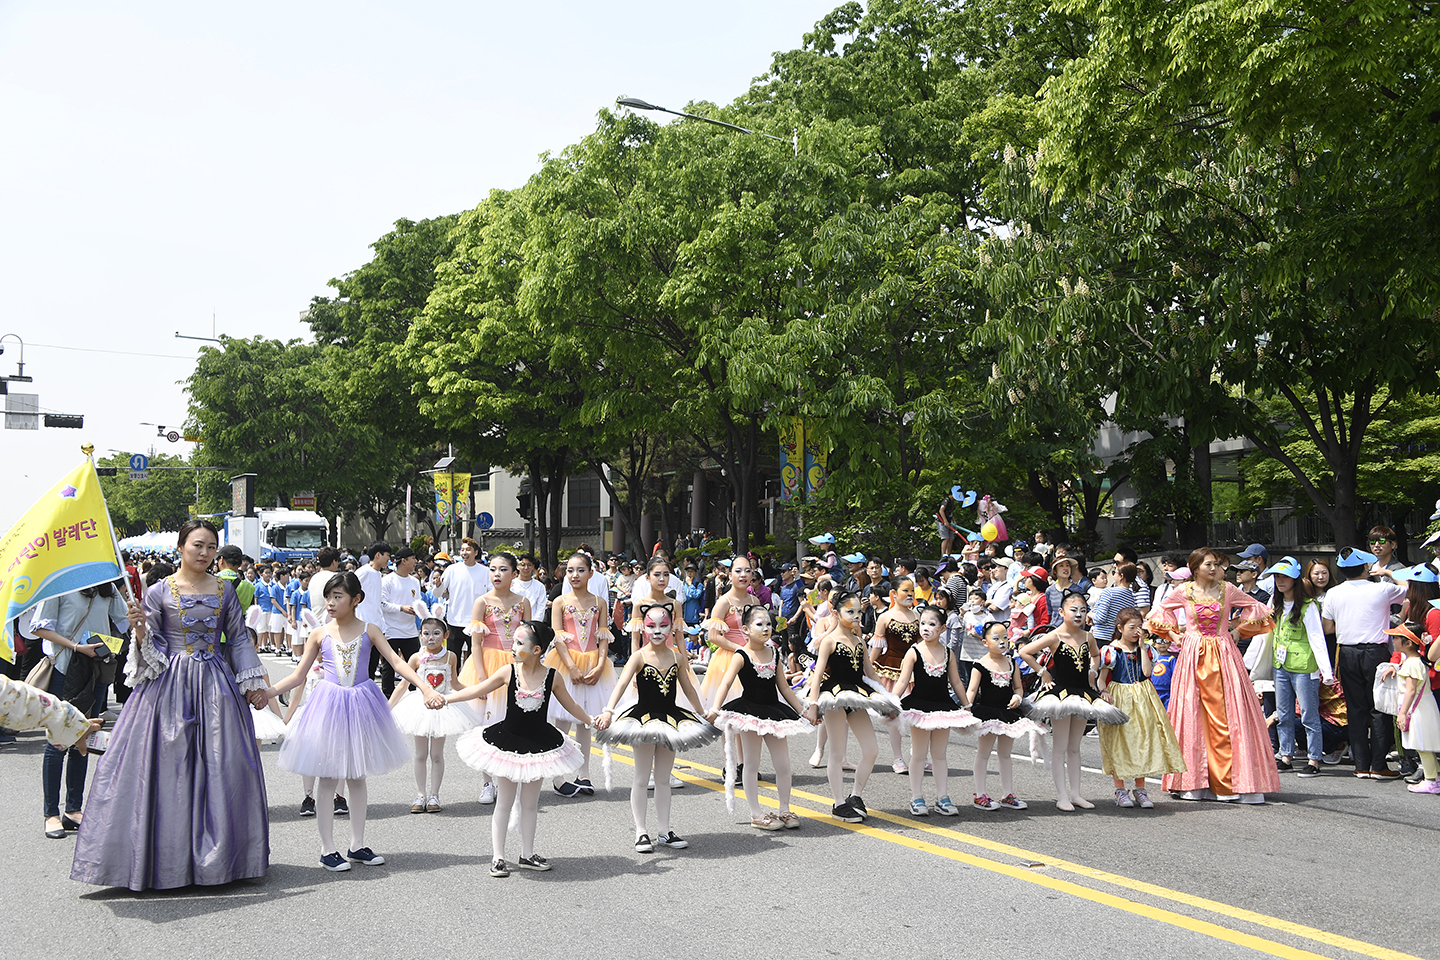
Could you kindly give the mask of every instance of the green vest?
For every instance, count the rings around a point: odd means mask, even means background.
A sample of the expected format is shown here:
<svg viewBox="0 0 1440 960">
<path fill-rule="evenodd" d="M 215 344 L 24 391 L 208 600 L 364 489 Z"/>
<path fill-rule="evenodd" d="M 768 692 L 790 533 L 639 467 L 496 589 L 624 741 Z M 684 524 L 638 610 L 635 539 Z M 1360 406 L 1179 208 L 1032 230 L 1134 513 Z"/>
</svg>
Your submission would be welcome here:
<svg viewBox="0 0 1440 960">
<path fill-rule="evenodd" d="M 1315 601 L 1305 600 L 1302 605 L 1300 622 L 1293 622 L 1289 612 L 1279 618 L 1272 633 L 1272 642 L 1275 666 L 1293 674 L 1309 674 L 1318 670 L 1318 663 L 1311 647 L 1308 632 L 1304 624 L 1305 608 Z"/>
</svg>

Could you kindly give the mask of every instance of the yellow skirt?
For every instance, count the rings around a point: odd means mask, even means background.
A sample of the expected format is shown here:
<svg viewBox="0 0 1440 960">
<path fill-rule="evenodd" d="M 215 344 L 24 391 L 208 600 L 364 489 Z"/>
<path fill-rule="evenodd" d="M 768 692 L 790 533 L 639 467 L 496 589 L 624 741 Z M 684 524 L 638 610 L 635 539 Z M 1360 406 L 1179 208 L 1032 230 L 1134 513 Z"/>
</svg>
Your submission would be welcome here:
<svg viewBox="0 0 1440 960">
<path fill-rule="evenodd" d="M 466 662 L 460 672 L 458 682 L 461 687 L 473 686 L 512 662 L 511 651 L 505 648 L 493 648 L 481 646 Z M 507 705 L 507 688 L 501 687 L 487 695 L 483 701 L 469 701 L 469 706 L 480 714 L 481 721 L 485 726 L 497 722 L 505 716 Z"/>
<path fill-rule="evenodd" d="M 703 709 L 721 705 L 738 695 L 740 688 L 738 680 L 732 684 L 731 690 L 717 691 L 732 661 L 736 655 L 735 651 L 718 647 L 712 654 L 699 689 Z"/>
<path fill-rule="evenodd" d="M 1114 706 L 1129 716 L 1128 722 L 1121 724 L 1101 723 L 1097 725 L 1102 753 L 1102 768 L 1105 773 L 1123 780 L 1185 772 L 1186 766 L 1172 724 L 1152 684 L 1147 680 L 1134 683 L 1113 683 L 1107 689 Z"/>
</svg>

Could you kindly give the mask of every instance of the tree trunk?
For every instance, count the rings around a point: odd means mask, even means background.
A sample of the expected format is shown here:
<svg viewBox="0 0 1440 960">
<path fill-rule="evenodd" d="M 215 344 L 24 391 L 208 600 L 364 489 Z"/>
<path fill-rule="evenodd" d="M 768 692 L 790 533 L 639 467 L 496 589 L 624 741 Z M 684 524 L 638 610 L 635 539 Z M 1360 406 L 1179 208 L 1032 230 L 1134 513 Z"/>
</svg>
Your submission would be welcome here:
<svg viewBox="0 0 1440 960">
<path fill-rule="evenodd" d="M 564 495 L 567 478 L 566 464 L 563 458 L 550 461 L 547 485 L 550 492 L 549 509 L 548 537 L 544 542 L 543 548 L 552 571 L 558 562 L 558 554 L 563 534 L 563 521 Z"/>
<path fill-rule="evenodd" d="M 1052 519 L 1057 526 L 1064 527 L 1065 521 L 1062 500 L 1057 488 L 1047 484 L 1039 472 L 1032 469 L 1028 471 L 1027 488 L 1038 504 Z"/>
<path fill-rule="evenodd" d="M 1199 498 L 1196 509 L 1183 518 L 1177 515 L 1177 539 L 1182 546 L 1209 542 L 1209 528 L 1213 510 L 1213 463 L 1208 439 L 1198 439 L 1189 432 L 1189 418 L 1185 422 L 1186 439 L 1190 444 L 1194 479 Z"/>
</svg>

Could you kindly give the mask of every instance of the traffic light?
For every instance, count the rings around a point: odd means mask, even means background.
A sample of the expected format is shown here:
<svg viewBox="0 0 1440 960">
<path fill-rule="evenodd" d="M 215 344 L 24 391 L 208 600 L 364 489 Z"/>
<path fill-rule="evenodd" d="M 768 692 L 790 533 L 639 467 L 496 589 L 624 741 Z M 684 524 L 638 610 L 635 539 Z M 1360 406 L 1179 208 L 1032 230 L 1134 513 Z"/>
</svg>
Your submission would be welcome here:
<svg viewBox="0 0 1440 960">
<path fill-rule="evenodd" d="M 117 467 L 111 467 L 100 466 L 95 468 L 98 476 L 106 477 L 107 476 L 112 477 L 117 475 Z"/>
<path fill-rule="evenodd" d="M 47 412 L 44 416 L 44 426 L 54 428 L 66 428 L 81 429 L 84 425 L 84 415 L 51 414 Z"/>
<path fill-rule="evenodd" d="M 517 496 L 517 509 L 521 518 L 528 520 L 533 519 L 532 493 L 530 483 L 523 483 Z"/>
</svg>

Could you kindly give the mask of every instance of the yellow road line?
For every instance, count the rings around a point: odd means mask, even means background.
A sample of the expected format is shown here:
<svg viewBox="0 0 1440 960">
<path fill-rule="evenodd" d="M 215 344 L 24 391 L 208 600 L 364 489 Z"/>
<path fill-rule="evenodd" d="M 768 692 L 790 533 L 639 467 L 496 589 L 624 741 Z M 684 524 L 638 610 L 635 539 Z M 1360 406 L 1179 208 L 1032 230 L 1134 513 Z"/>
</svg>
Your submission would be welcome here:
<svg viewBox="0 0 1440 960">
<path fill-rule="evenodd" d="M 1049 867 L 1177 903 L 1382 960 L 1422 960 L 1413 955 L 1300 924 L 1086 866 L 945 827 L 935 826 L 878 810 L 869 816 L 1029 862 L 1040 862 Z M 828 814 L 831 799 L 792 788 L 792 799 L 801 798 L 824 805 L 825 813 L 792 807 L 793 812 L 856 832 L 1023 880 L 1276 956 L 1291 958 L 1312 958 L 1324 956 L 1205 921 L 1153 907 L 1087 887 L 1032 872 L 1024 868 L 942 847 L 887 831 L 838 821 Z M 723 785 L 678 771 L 676 776 L 712 790 L 723 792 Z M 691 768 L 723 776 L 723 770 L 686 760 Z M 778 802 L 766 795 L 759 798 L 762 805 L 778 808 Z M 761 782 L 762 790 L 775 791 L 775 786 Z M 620 761 L 633 765 L 632 761 L 619 756 Z M 737 797 L 744 793 L 737 787 Z"/>
</svg>

